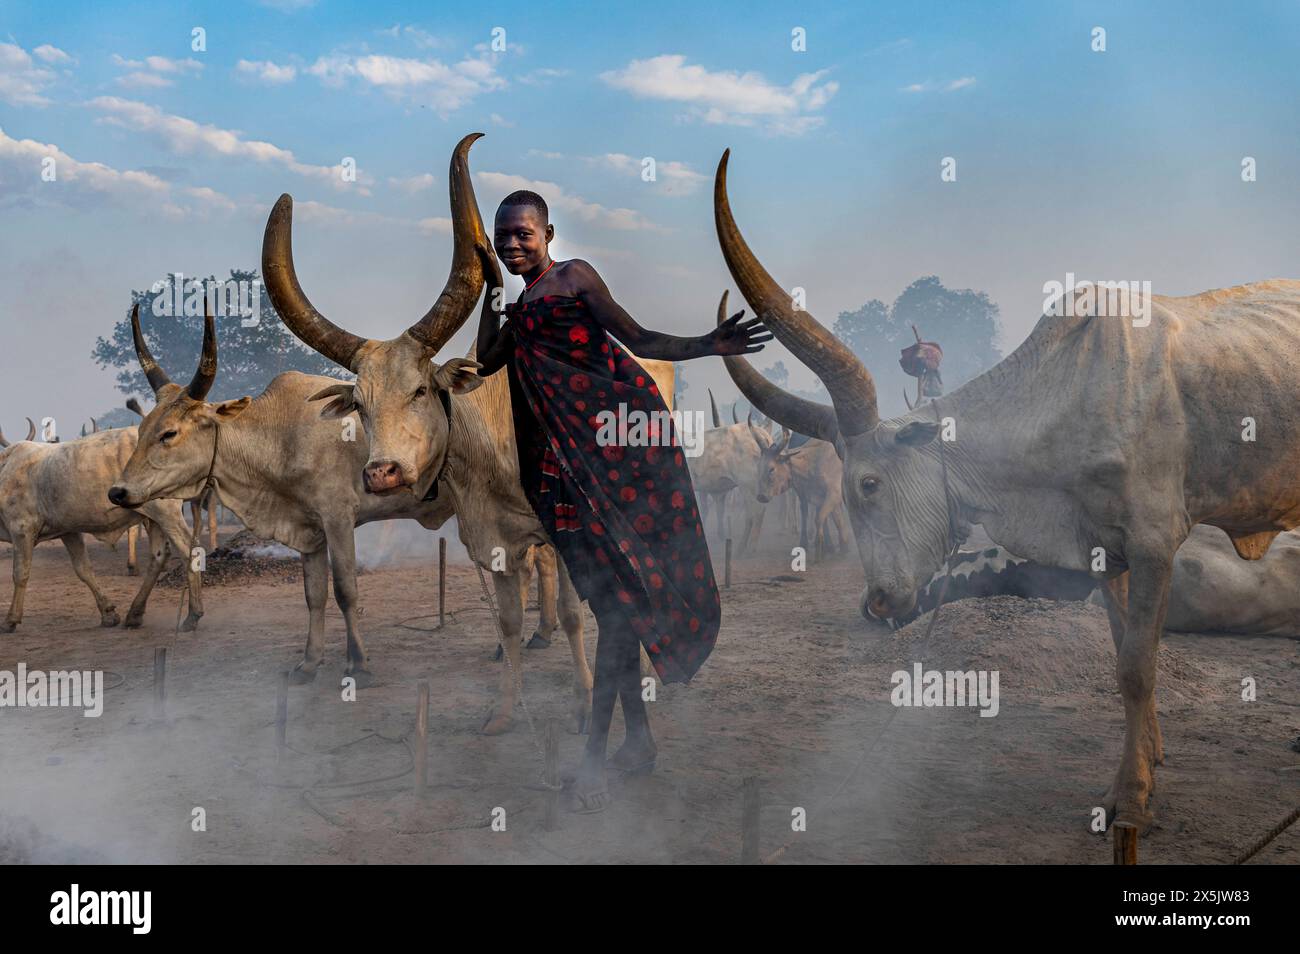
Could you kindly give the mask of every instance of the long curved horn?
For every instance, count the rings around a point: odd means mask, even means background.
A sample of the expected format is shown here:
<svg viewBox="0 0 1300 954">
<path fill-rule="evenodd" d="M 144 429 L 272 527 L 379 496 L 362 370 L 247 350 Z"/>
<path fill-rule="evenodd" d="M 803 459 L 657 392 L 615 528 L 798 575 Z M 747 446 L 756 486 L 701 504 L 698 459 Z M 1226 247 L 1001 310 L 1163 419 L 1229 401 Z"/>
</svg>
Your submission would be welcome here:
<svg viewBox="0 0 1300 954">
<path fill-rule="evenodd" d="M 2 429 L 0 429 L 0 448 L 10 447 L 10 443 L 5 439 Z"/>
<path fill-rule="evenodd" d="M 712 423 L 714 428 L 718 428 L 722 426 L 720 417 L 716 402 L 710 388 L 708 392 L 710 403 L 712 418 Z"/>
<path fill-rule="evenodd" d="M 125 406 L 130 410 L 142 418 L 146 415 L 139 402 L 135 397 L 131 397 L 127 401 Z"/>
<path fill-rule="evenodd" d="M 29 442 L 34 440 L 37 432 L 36 426 L 30 417 L 26 418 L 29 426 L 28 436 L 24 439 Z"/>
<path fill-rule="evenodd" d="M 904 387 L 903 392 L 904 399 L 909 411 L 915 409 L 908 395 L 906 387 Z"/>
<path fill-rule="evenodd" d="M 281 196 L 270 213 L 265 230 L 262 249 L 262 263 L 263 281 L 273 305 L 281 320 L 292 333 L 310 347 L 336 363 L 351 370 L 353 357 L 366 340 L 336 326 L 317 311 L 303 291 L 296 275 L 292 251 L 292 221 L 293 199 L 286 193 Z"/>
<path fill-rule="evenodd" d="M 733 420 L 733 424 L 739 424 L 737 406 L 738 406 L 738 402 L 733 401 L 731 412 Z"/>
<path fill-rule="evenodd" d="M 133 307 L 131 315 L 131 323 L 134 346 L 139 364 L 155 394 L 164 386 L 170 382 L 170 378 L 159 366 L 151 354 L 144 340 L 139 321 L 139 305 L 137 302 Z"/>
<path fill-rule="evenodd" d="M 746 398 L 763 413 L 784 426 L 787 431 L 794 431 L 834 443 L 838 432 L 835 412 L 832 407 L 795 396 L 784 390 L 757 372 L 746 358 L 726 355 L 723 360 L 730 377 Z M 728 293 L 724 291 L 719 303 L 718 320 L 719 325 L 726 319 Z"/>
<path fill-rule="evenodd" d="M 425 316 L 409 328 L 407 333 L 435 354 L 466 321 L 483 290 L 484 274 L 479 249 L 491 250 L 476 200 L 469 169 L 469 151 L 475 141 L 482 137 L 483 133 L 473 133 L 464 137 L 455 148 L 451 159 L 448 178 L 453 230 L 453 261 L 445 287 Z"/>
<path fill-rule="evenodd" d="M 217 368 L 217 348 L 214 319 L 205 301 L 204 333 L 200 359 L 195 373 L 186 391 L 192 399 L 200 401 L 205 399 L 215 379 Z"/>
<path fill-rule="evenodd" d="M 98 429 L 97 421 L 92 417 L 90 420 L 92 431 L 91 429 L 91 433 L 97 433 Z"/>
<path fill-rule="evenodd" d="M 790 296 L 759 263 L 742 236 L 733 218 L 727 195 L 726 177 L 729 153 L 726 149 L 718 165 L 714 190 L 715 222 L 721 248 L 730 272 L 755 314 L 784 345 L 817 374 L 831 395 L 841 433 L 853 435 L 872 430 L 880 421 L 874 383 L 868 371 L 852 351 L 804 310 L 794 310 Z"/>
</svg>

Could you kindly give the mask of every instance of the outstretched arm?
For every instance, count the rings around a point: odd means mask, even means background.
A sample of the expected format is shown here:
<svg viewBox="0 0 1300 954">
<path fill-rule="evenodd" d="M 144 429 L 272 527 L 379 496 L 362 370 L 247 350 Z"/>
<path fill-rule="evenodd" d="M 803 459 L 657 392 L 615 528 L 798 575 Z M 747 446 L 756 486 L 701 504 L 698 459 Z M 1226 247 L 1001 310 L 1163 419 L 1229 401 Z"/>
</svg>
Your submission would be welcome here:
<svg viewBox="0 0 1300 954">
<path fill-rule="evenodd" d="M 697 337 L 681 337 L 656 332 L 641 326 L 615 301 L 598 273 L 586 262 L 575 260 L 569 264 L 569 271 L 579 291 L 579 295 L 596 321 L 606 330 L 640 357 L 659 360 L 677 361 L 714 355 L 735 355 L 757 353 L 773 336 L 757 318 L 742 323 L 743 311 L 737 313 L 707 334 Z"/>
</svg>

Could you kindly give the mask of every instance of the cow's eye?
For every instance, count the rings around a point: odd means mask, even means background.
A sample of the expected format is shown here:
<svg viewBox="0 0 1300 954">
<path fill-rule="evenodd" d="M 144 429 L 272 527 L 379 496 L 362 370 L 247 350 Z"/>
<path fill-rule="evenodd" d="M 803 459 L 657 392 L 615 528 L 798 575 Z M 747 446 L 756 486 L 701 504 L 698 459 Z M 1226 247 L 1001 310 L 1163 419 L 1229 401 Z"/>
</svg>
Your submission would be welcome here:
<svg viewBox="0 0 1300 954">
<path fill-rule="evenodd" d="M 160 440 L 165 443 L 170 441 L 177 436 L 177 430 L 168 430 L 161 435 Z"/>
<path fill-rule="evenodd" d="M 870 496 L 879 488 L 879 480 L 874 476 L 869 475 L 862 478 L 860 485 L 861 491 L 864 496 Z"/>
<path fill-rule="evenodd" d="M 418 387 L 414 394 L 414 398 L 421 398 L 425 396 L 428 392 L 428 386 L 422 385 Z"/>
</svg>

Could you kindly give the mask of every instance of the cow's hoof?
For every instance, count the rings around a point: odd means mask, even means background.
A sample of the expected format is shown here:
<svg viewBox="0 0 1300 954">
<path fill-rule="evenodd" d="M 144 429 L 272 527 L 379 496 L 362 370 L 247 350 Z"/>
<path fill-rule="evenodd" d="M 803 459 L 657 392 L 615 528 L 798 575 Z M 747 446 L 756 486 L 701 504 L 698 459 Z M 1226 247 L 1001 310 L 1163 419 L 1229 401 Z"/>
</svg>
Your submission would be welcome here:
<svg viewBox="0 0 1300 954">
<path fill-rule="evenodd" d="M 313 667 L 309 669 L 304 667 L 300 662 L 290 673 L 290 683 L 296 685 L 304 685 L 312 683 L 316 679 L 317 673 L 317 669 Z"/>
<path fill-rule="evenodd" d="M 196 614 L 190 613 L 182 623 L 180 629 L 183 632 L 192 632 L 197 629 L 198 623 L 201 618 L 201 614 Z"/>
<path fill-rule="evenodd" d="M 143 618 L 143 614 L 131 614 L 129 613 L 123 623 L 123 627 L 127 629 L 133 629 L 141 627 Z"/>
<path fill-rule="evenodd" d="M 482 734 L 491 736 L 503 734 L 509 731 L 513 722 L 512 716 L 508 713 L 498 713 L 494 708 L 489 714 L 482 727 Z"/>
<path fill-rule="evenodd" d="M 345 677 L 351 677 L 355 682 L 356 688 L 361 689 L 370 688 L 375 682 L 375 677 L 369 670 L 363 669 L 356 669 L 345 673 Z"/>
<path fill-rule="evenodd" d="M 137 567 L 128 567 L 127 573 L 128 577 L 139 577 L 139 572 Z"/>
<path fill-rule="evenodd" d="M 540 631 L 535 631 L 526 644 L 526 649 L 542 649 L 549 648 L 552 643 L 551 639 L 544 637 Z"/>
<path fill-rule="evenodd" d="M 1112 826 L 1117 823 L 1127 823 L 1132 825 L 1137 829 L 1139 836 L 1145 837 L 1154 825 L 1154 814 L 1148 809 L 1119 810 L 1116 814 Z"/>
<path fill-rule="evenodd" d="M 12 633 L 17 629 L 18 623 L 13 621 L 6 621 L 0 624 L 0 632 L 5 633 Z"/>
<path fill-rule="evenodd" d="M 117 626 L 121 621 L 119 616 L 115 609 L 111 608 L 101 613 L 101 627 L 108 628 Z"/>
<path fill-rule="evenodd" d="M 498 642 L 493 658 L 493 662 L 499 662 L 503 659 L 504 653 L 502 645 Z"/>
</svg>

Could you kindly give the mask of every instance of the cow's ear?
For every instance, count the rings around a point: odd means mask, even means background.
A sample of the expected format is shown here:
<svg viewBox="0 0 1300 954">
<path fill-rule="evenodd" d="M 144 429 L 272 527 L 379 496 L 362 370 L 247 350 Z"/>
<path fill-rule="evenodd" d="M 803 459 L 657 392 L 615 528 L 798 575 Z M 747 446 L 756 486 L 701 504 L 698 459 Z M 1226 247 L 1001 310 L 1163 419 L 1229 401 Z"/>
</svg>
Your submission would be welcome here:
<svg viewBox="0 0 1300 954">
<path fill-rule="evenodd" d="M 478 362 L 463 358 L 454 358 L 434 369 L 433 380 L 436 387 L 457 394 L 467 393 L 480 386 L 485 381 L 476 372 L 483 366 Z"/>
<path fill-rule="evenodd" d="M 919 421 L 912 421 L 905 425 L 895 434 L 894 442 L 899 445 L 914 447 L 921 446 L 930 442 L 938 435 L 940 428 L 938 423 Z"/>
<path fill-rule="evenodd" d="M 251 397 L 245 396 L 237 399 L 214 404 L 213 411 L 219 421 L 223 422 L 231 420 L 240 415 L 252 402 Z"/>
<path fill-rule="evenodd" d="M 310 396 L 307 401 L 312 402 L 326 398 L 334 398 L 321 409 L 320 415 L 322 419 L 336 419 L 344 417 L 353 412 L 356 408 L 354 393 L 354 384 L 338 384 L 326 388 Z"/>
</svg>

